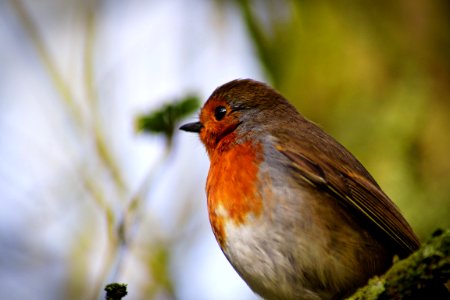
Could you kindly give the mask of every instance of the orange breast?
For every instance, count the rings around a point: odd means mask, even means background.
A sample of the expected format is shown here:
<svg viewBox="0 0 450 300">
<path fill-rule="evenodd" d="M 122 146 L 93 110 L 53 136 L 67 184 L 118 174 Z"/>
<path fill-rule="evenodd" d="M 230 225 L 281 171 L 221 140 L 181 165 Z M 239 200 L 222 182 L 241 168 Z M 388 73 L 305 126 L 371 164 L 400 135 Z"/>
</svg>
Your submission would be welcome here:
<svg viewBox="0 0 450 300">
<path fill-rule="evenodd" d="M 226 235 L 224 228 L 226 222 L 232 222 L 236 225 L 241 225 L 245 223 L 249 214 L 257 216 L 262 212 L 262 201 L 260 193 L 258 192 L 257 179 L 259 169 L 259 165 L 262 159 L 262 149 L 261 145 L 255 145 L 247 141 L 246 143 L 233 145 L 224 150 L 226 151 L 214 153 L 210 156 L 211 164 L 208 176 L 206 188 L 210 221 L 217 240 L 222 247 L 225 245 Z"/>
</svg>

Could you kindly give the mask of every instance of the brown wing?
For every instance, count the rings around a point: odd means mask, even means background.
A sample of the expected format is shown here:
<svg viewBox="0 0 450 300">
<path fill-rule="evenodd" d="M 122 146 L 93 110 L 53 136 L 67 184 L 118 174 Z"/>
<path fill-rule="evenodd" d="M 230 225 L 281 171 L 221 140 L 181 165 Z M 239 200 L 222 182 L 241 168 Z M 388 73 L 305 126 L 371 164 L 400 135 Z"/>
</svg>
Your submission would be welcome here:
<svg viewBox="0 0 450 300">
<path fill-rule="evenodd" d="M 382 237 L 390 239 L 392 244 L 400 256 L 405 256 L 417 249 L 419 245 L 418 239 L 407 222 L 400 213 L 395 205 L 384 193 L 366 171 L 350 168 L 348 164 L 340 164 L 336 166 L 336 162 L 330 163 L 327 156 L 321 155 L 320 162 L 315 161 L 303 154 L 292 151 L 279 146 L 277 149 L 292 162 L 295 171 L 305 180 L 316 187 L 323 188 L 342 202 L 341 204 L 351 208 L 357 213 L 361 215 L 363 222 L 368 221 Z M 358 168 L 363 168 L 359 164 Z"/>
</svg>

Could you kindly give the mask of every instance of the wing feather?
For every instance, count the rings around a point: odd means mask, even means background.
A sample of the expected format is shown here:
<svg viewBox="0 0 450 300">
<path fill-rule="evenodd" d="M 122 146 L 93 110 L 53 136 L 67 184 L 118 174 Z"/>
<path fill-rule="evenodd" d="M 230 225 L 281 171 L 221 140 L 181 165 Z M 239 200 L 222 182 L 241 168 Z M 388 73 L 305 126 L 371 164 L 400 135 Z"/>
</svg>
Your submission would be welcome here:
<svg viewBox="0 0 450 300">
<path fill-rule="evenodd" d="M 416 236 L 395 205 L 370 176 L 360 172 L 356 172 L 344 164 L 337 167 L 336 165 L 328 162 L 323 156 L 320 162 L 315 161 L 303 153 L 298 153 L 282 147 L 278 145 L 277 150 L 290 160 L 295 171 L 307 182 L 317 187 L 321 187 L 334 196 L 339 200 L 341 204 L 352 209 L 361 216 L 363 221 L 368 222 L 383 237 L 389 238 L 400 256 L 404 256 L 412 252 L 418 248 L 419 242 Z"/>
</svg>

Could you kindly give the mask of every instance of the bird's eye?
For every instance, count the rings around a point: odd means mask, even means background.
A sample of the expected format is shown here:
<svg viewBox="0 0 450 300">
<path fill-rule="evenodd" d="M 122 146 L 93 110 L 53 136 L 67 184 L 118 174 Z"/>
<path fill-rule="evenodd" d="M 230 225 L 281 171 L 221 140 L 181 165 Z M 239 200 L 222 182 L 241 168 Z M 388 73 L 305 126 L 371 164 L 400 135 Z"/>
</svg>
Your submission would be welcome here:
<svg viewBox="0 0 450 300">
<path fill-rule="evenodd" d="M 227 110 L 224 106 L 219 106 L 215 108 L 214 115 L 216 120 L 219 121 L 223 119 L 225 117 Z"/>
</svg>

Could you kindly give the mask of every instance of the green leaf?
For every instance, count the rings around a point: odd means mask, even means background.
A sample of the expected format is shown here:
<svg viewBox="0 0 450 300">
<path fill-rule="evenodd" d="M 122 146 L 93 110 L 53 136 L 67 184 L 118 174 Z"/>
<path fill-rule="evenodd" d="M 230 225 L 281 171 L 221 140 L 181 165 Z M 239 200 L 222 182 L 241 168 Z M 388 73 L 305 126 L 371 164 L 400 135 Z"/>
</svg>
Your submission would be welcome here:
<svg viewBox="0 0 450 300">
<path fill-rule="evenodd" d="M 136 130 L 139 132 L 144 132 L 154 134 L 163 134 L 170 140 L 172 137 L 177 123 L 197 110 L 200 106 L 199 98 L 191 95 L 186 97 L 183 99 L 175 102 L 162 105 L 162 106 L 154 111 L 141 115 L 136 118 Z"/>
</svg>

